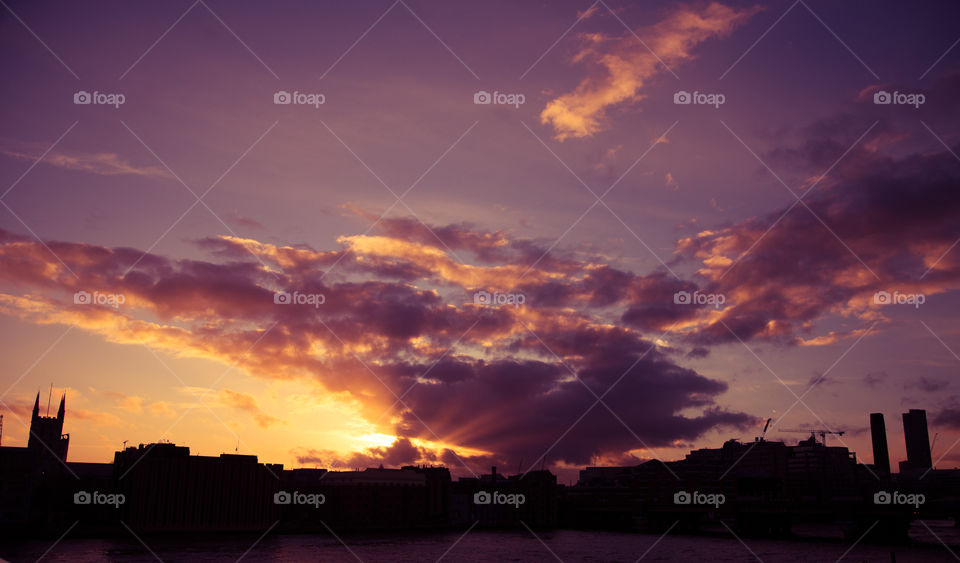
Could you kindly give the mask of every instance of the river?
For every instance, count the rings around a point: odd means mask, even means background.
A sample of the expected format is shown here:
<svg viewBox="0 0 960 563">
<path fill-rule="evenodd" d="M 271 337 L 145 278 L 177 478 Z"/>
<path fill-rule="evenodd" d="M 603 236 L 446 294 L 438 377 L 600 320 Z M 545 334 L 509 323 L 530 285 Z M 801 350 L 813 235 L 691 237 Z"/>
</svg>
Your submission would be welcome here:
<svg viewBox="0 0 960 563">
<path fill-rule="evenodd" d="M 271 535 L 257 542 L 257 535 L 207 538 L 146 537 L 147 549 L 137 538 L 91 539 L 64 538 L 51 549 L 52 541 L 33 540 L 15 545 L 0 545 L 0 556 L 12 562 L 41 560 L 50 562 L 149 561 L 234 562 L 242 557 L 244 561 L 414 562 L 425 561 L 501 562 L 552 561 L 618 562 L 651 561 L 744 562 L 804 562 L 837 561 L 890 563 L 893 551 L 897 563 L 916 562 L 959 561 L 952 553 L 960 554 L 960 531 L 949 522 L 928 522 L 929 530 L 921 523 L 915 523 L 911 531 L 912 543 L 906 546 L 882 546 L 846 541 L 841 538 L 781 540 L 745 538 L 743 543 L 731 534 L 693 536 L 560 530 L 549 532 L 505 531 L 472 530 L 468 532 L 410 536 L 343 536 L 341 541 L 331 535 Z"/>
</svg>

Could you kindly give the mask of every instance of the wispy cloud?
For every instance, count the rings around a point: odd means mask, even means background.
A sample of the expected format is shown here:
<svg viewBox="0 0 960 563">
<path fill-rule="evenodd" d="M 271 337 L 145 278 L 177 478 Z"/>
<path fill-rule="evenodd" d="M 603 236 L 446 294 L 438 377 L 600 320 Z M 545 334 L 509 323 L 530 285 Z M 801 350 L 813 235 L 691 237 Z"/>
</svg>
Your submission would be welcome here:
<svg viewBox="0 0 960 563">
<path fill-rule="evenodd" d="M 673 66 L 691 60 L 696 46 L 710 38 L 725 35 L 757 12 L 759 8 L 739 10 L 717 3 L 712 3 L 704 9 L 681 8 L 653 26 L 619 36 L 611 36 L 599 33 L 579 35 L 582 46 L 572 59 L 573 63 L 584 63 L 588 68 L 588 74 L 573 91 L 562 95 L 548 102 L 541 114 L 541 122 L 553 126 L 558 140 L 588 137 L 604 129 L 607 118 L 607 110 L 612 106 L 642 99 L 641 91 L 650 79 L 666 70 L 664 63 Z"/>
<path fill-rule="evenodd" d="M 232 391 L 227 389 L 220 390 L 219 399 L 225 405 L 237 409 L 251 415 L 256 423 L 262 428 L 268 428 L 273 425 L 282 422 L 281 420 L 272 416 L 265 414 L 260 408 L 255 398 L 249 394 Z"/>
<path fill-rule="evenodd" d="M 133 175 L 149 177 L 172 177 L 165 169 L 152 166 L 138 166 L 123 159 L 115 153 L 107 152 L 92 152 L 70 151 L 55 149 L 43 157 L 42 163 L 66 169 L 108 176 L 123 175 Z M 46 148 L 39 143 L 23 142 L 5 140 L 0 142 L 0 153 L 8 157 L 28 161 L 35 161 L 42 156 Z"/>
</svg>

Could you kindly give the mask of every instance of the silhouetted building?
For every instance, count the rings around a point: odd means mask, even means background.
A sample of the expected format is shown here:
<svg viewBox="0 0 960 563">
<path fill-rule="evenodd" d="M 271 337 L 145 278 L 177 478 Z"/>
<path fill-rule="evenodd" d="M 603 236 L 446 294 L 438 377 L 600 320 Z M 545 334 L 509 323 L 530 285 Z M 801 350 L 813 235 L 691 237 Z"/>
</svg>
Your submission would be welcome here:
<svg viewBox="0 0 960 563">
<path fill-rule="evenodd" d="M 930 447 L 926 415 L 926 411 L 921 409 L 912 409 L 902 415 L 907 456 L 907 461 L 901 464 L 901 472 L 926 470 L 932 467 L 932 459 Z"/>
<path fill-rule="evenodd" d="M 427 525 L 444 526 L 449 524 L 449 516 L 452 499 L 451 494 L 451 477 L 449 469 L 442 466 L 437 467 L 421 465 L 423 466 L 403 466 L 402 470 L 411 470 L 423 474 L 425 478 L 424 519 Z"/>
<path fill-rule="evenodd" d="M 641 484 L 647 484 L 657 479 L 641 478 L 640 473 L 654 468 L 652 465 L 588 467 L 580 471 L 577 486 L 563 488 L 561 492 L 561 509 L 560 520 L 562 525 L 582 529 L 633 530 L 636 510 L 645 491 L 641 490 Z M 669 473 L 662 477 L 670 479 Z M 666 467 L 660 463 L 660 468 Z"/>
<path fill-rule="evenodd" d="M 333 528 L 352 529 L 388 529 L 413 528 L 422 525 L 425 519 L 426 475 L 410 469 L 386 469 L 381 466 L 360 471 L 328 472 L 321 483 L 321 490 L 326 496 L 324 510 L 330 511 L 329 523 Z"/>
<path fill-rule="evenodd" d="M 453 524 L 462 526 L 477 523 L 482 527 L 501 527 L 520 528 L 524 525 L 535 528 L 549 528 L 557 526 L 559 509 L 556 476 L 546 470 L 532 471 L 507 477 L 498 473 L 494 466 L 490 474 L 459 479 L 453 486 L 451 518 Z"/>
<path fill-rule="evenodd" d="M 450 503 L 450 474 L 446 467 L 406 466 L 400 469 L 389 469 L 381 467 L 352 471 L 328 471 L 324 469 L 298 469 L 283 471 L 281 475 L 282 490 L 289 501 L 280 507 L 280 531 L 325 532 L 327 527 L 337 530 L 391 530 L 437 528 L 447 526 Z"/>
<path fill-rule="evenodd" d="M 596 488 L 602 489 L 634 486 L 638 471 L 637 466 L 628 466 L 624 467 L 616 466 L 602 466 L 598 467 L 586 467 L 579 472 L 578 486 Z"/>
<path fill-rule="evenodd" d="M 885 425 L 884 416 L 882 413 L 870 413 L 870 420 L 874 466 L 879 473 L 890 474 L 890 464 Z"/>
<path fill-rule="evenodd" d="M 56 417 L 40 416 L 39 392 L 33 407 L 27 447 L 0 447 L 0 532 L 14 535 L 22 531 L 56 525 L 55 519 L 64 512 L 58 507 L 60 488 L 64 479 L 69 441 L 69 436 L 62 433 L 65 416 L 65 395 L 62 396 Z"/>
<path fill-rule="evenodd" d="M 120 508 L 124 520 L 131 528 L 141 531 L 242 531 L 265 530 L 277 521 L 279 507 L 274 501 L 274 495 L 279 489 L 282 465 L 259 464 L 256 456 L 223 454 L 218 457 L 189 456 L 189 448 L 167 443 L 156 443 L 145 446 L 131 447 L 115 454 L 114 475 L 117 491 L 125 496 L 125 504 Z"/>
<path fill-rule="evenodd" d="M 681 461 L 664 462 L 652 460 L 634 467 L 610 468 L 589 468 L 581 472 L 581 481 L 564 492 L 564 524 L 577 527 L 628 528 L 640 523 L 651 530 L 664 531 L 677 523 L 682 530 L 711 525 L 720 519 L 736 523 L 738 529 L 748 533 L 785 534 L 794 521 L 821 521 L 834 518 L 840 511 L 850 513 L 862 506 L 865 493 L 860 489 L 874 480 L 859 470 L 855 455 L 846 448 L 828 446 L 811 437 L 792 447 L 778 441 L 761 440 L 745 443 L 729 439 L 721 448 L 705 448 L 692 451 Z"/>
<path fill-rule="evenodd" d="M 62 433 L 65 415 L 65 393 L 61 398 L 58 412 L 56 417 L 40 416 L 39 411 L 39 394 L 38 392 L 32 414 L 30 432 L 27 448 L 33 452 L 47 463 L 58 463 L 66 461 L 69 441 L 69 436 Z"/>
<path fill-rule="evenodd" d="M 28 447 L 0 447 L 0 534 L 13 537 L 36 532 L 58 537 L 69 530 L 80 536 L 126 532 L 125 527 L 140 532 L 296 532 L 428 530 L 456 527 L 552 528 L 558 526 L 633 529 L 642 523 L 650 529 L 696 529 L 730 521 L 740 533 L 786 534 L 798 522 L 843 523 L 845 533 L 856 537 L 905 537 L 911 521 L 922 517 L 960 519 L 960 470 L 933 471 L 924 410 L 912 410 L 903 415 L 908 456 L 898 475 L 890 475 L 883 414 L 870 414 L 875 461 L 880 480 L 845 447 L 829 447 L 812 436 L 794 445 L 760 439 L 750 443 L 728 440 L 721 447 L 692 450 L 683 460 L 666 462 L 655 460 L 629 467 L 587 467 L 574 487 L 558 486 L 555 474 L 542 470 L 505 477 L 493 467 L 489 474 L 452 481 L 447 467 L 412 466 L 345 471 L 318 469 L 284 470 L 282 464 L 263 464 L 253 455 L 191 456 L 189 448 L 169 443 L 143 444 L 116 452 L 112 463 L 66 462 L 69 437 L 63 433 L 65 396 L 55 417 L 40 416 L 38 395 L 33 411 Z M 906 495 L 923 495 L 927 501 L 911 506 L 895 500 Z"/>
</svg>

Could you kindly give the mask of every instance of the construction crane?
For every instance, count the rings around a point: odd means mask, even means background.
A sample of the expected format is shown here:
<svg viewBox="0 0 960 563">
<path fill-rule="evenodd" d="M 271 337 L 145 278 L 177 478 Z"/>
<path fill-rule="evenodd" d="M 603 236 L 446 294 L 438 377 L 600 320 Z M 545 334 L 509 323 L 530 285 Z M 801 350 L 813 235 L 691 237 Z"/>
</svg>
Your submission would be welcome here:
<svg viewBox="0 0 960 563">
<path fill-rule="evenodd" d="M 759 437 L 755 439 L 755 441 L 762 442 L 764 441 L 765 437 L 765 435 L 772 420 L 772 418 L 768 418 Z"/>
<path fill-rule="evenodd" d="M 804 429 L 780 429 L 779 432 L 800 433 L 810 433 L 811 437 L 815 439 L 816 434 L 820 436 L 820 442 L 826 447 L 826 435 L 831 434 L 841 436 L 845 434 L 845 431 L 835 431 L 820 429 L 816 430 Z"/>
</svg>

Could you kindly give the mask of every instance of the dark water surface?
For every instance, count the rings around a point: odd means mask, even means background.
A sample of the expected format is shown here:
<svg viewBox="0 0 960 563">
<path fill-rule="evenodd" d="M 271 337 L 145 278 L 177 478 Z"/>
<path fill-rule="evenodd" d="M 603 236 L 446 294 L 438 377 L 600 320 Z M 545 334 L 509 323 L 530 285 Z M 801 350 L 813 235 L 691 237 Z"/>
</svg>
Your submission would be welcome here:
<svg viewBox="0 0 960 563">
<path fill-rule="evenodd" d="M 656 561 L 744 562 L 748 561 L 787 562 L 852 561 L 889 562 L 894 551 L 897 563 L 916 562 L 959 561 L 954 553 L 960 555 L 960 532 L 949 522 L 926 522 L 931 530 L 916 522 L 911 532 L 912 545 L 895 547 L 859 544 L 850 549 L 852 543 L 841 538 L 784 540 L 744 538 L 745 545 L 731 534 L 702 536 L 638 534 L 563 530 L 537 533 L 539 539 L 529 532 L 497 532 L 474 530 L 466 534 L 457 533 L 411 536 L 343 536 L 343 543 L 333 536 L 291 535 L 266 537 L 255 545 L 258 535 L 210 539 L 159 537 L 144 537 L 149 550 L 134 537 L 114 539 L 64 539 L 51 549 L 52 541 L 31 541 L 16 545 L 0 545 L 0 556 L 9 561 L 35 561 L 42 556 L 43 561 L 59 562 L 134 561 L 236 561 L 242 557 L 244 561 L 416 562 L 451 561 L 484 562 L 566 561 L 611 562 Z"/>
</svg>

